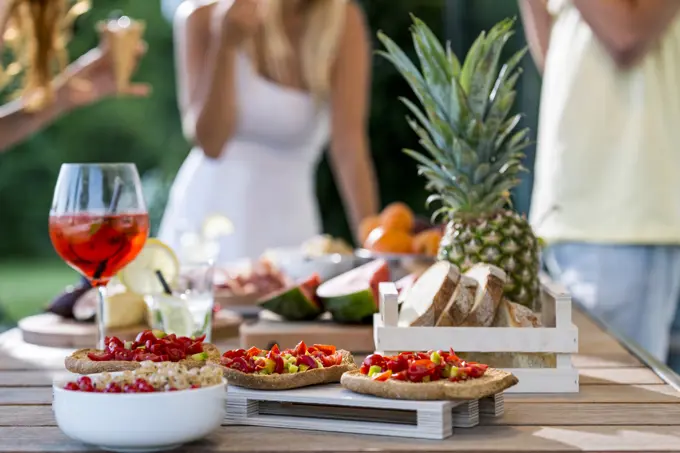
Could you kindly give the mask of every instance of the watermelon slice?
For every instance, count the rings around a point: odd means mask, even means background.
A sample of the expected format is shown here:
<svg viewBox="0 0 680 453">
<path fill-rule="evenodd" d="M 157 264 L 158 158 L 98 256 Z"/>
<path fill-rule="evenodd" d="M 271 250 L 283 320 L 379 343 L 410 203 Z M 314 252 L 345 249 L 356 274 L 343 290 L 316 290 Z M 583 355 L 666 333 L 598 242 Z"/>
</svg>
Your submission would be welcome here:
<svg viewBox="0 0 680 453">
<path fill-rule="evenodd" d="M 260 306 L 278 315 L 287 320 L 294 321 L 311 320 L 317 318 L 323 311 L 322 306 L 316 296 L 316 290 L 322 282 L 318 274 L 313 274 L 312 276 L 302 281 L 298 284 L 270 294 L 257 301 Z"/>
<path fill-rule="evenodd" d="M 341 323 L 358 323 L 370 320 L 370 316 L 378 311 L 379 297 L 379 292 L 378 288 L 380 283 L 390 281 L 390 274 L 388 264 L 383 260 L 375 260 L 336 277 L 322 284 L 317 290 L 317 294 L 326 310 L 330 312 L 335 321 Z"/>
</svg>

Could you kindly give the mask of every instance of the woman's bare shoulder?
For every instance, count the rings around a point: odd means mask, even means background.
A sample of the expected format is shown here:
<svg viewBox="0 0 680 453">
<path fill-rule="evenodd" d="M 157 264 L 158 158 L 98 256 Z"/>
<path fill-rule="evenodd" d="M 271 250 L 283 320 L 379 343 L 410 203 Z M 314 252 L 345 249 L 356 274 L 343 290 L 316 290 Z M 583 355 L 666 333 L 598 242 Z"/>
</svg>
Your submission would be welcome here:
<svg viewBox="0 0 680 453">
<path fill-rule="evenodd" d="M 189 21 L 201 21 L 205 19 L 209 19 L 211 13 L 216 4 L 220 1 L 226 1 L 224 0 L 184 0 L 177 9 L 175 15 L 175 23 L 185 23 Z"/>
</svg>

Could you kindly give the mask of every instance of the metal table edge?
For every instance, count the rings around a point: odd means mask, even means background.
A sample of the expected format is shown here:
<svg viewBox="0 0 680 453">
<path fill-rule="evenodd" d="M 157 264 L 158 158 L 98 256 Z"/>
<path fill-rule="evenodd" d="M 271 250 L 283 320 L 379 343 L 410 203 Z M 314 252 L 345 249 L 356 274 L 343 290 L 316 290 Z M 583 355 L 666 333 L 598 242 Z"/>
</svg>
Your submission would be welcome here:
<svg viewBox="0 0 680 453">
<path fill-rule="evenodd" d="M 617 332 L 605 321 L 593 313 L 584 306 L 576 301 L 572 301 L 576 306 L 609 335 L 617 341 L 630 353 L 648 367 L 667 384 L 673 387 L 676 391 L 680 392 L 680 376 L 665 364 L 654 357 L 642 347 L 632 340 Z"/>
</svg>

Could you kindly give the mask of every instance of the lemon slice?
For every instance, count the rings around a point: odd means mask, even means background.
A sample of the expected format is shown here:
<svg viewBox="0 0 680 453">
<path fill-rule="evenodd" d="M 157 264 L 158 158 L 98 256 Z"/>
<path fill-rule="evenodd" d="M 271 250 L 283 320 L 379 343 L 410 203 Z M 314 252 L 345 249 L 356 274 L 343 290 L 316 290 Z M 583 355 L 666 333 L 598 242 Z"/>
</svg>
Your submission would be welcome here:
<svg viewBox="0 0 680 453">
<path fill-rule="evenodd" d="M 156 274 L 159 269 L 170 286 L 178 277 L 180 270 L 179 262 L 175 254 L 171 248 L 163 242 L 155 238 L 150 238 L 146 242 L 143 248 L 135 259 L 119 272 L 117 276 L 121 283 L 130 291 L 139 295 L 148 295 L 159 294 L 163 292 L 163 288 Z"/>
<path fill-rule="evenodd" d="M 220 214 L 214 214 L 205 218 L 202 227 L 202 234 L 205 239 L 214 240 L 224 236 L 227 236 L 232 234 L 234 230 L 234 226 L 230 219 Z"/>
<path fill-rule="evenodd" d="M 190 337 L 194 331 L 194 320 L 191 313 L 188 308 L 186 302 L 180 298 L 164 295 L 160 295 L 155 298 L 155 305 L 154 309 L 159 311 L 162 325 L 162 330 L 167 333 L 173 333 L 178 336 L 185 336 Z"/>
</svg>

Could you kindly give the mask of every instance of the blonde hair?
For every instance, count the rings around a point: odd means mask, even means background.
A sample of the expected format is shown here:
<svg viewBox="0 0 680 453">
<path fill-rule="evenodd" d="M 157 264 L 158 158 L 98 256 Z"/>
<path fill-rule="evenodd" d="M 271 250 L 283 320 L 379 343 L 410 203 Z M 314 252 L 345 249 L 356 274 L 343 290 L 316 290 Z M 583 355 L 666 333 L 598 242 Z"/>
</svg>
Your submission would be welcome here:
<svg viewBox="0 0 680 453">
<path fill-rule="evenodd" d="M 6 86 L 22 73 L 24 77 L 19 94 L 30 98 L 29 107 L 37 110 L 53 100 L 54 94 L 51 89 L 51 83 L 55 74 L 63 70 L 68 63 L 67 45 L 71 38 L 70 31 L 75 19 L 89 10 L 91 5 L 91 0 L 9 0 L 4 23 L 0 24 L 5 46 L 13 53 L 13 61 L 6 68 L 0 65 L 0 88 Z"/>
<path fill-rule="evenodd" d="M 303 0 L 306 2 L 303 19 L 305 27 L 300 48 L 301 60 L 301 70 L 303 82 L 318 102 L 328 97 L 330 90 L 332 69 L 344 29 L 347 0 Z M 264 14 L 263 28 L 264 59 L 267 71 L 275 77 L 277 82 L 285 83 L 291 80 L 291 63 L 294 50 L 284 29 L 283 18 L 284 0 L 268 0 Z"/>
</svg>

